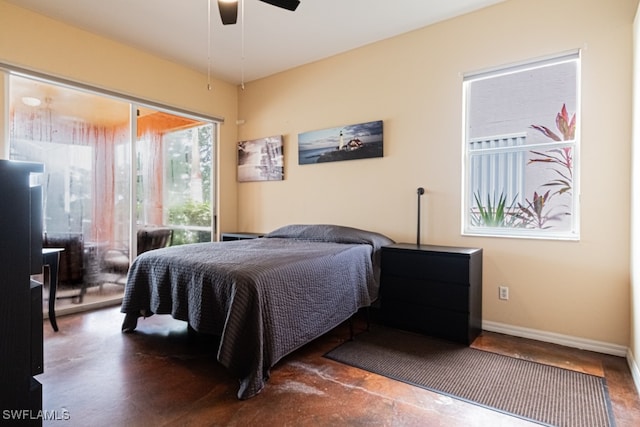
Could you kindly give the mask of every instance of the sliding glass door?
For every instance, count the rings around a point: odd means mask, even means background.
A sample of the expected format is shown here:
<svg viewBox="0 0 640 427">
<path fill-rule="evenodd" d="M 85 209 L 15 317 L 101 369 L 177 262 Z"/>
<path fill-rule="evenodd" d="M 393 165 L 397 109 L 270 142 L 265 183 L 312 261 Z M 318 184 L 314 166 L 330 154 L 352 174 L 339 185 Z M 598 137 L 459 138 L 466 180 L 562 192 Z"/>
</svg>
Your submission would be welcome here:
<svg viewBox="0 0 640 427">
<path fill-rule="evenodd" d="M 60 294 L 73 296 L 72 303 L 84 302 L 92 296 L 101 293 L 108 298 L 121 298 L 129 264 L 140 252 L 163 246 L 211 240 L 215 234 L 213 194 L 214 182 L 214 139 L 216 132 L 214 123 L 148 108 L 108 96 L 21 76 L 10 75 L 10 155 L 12 159 L 40 162 L 45 165 L 44 184 L 44 245 L 63 248 L 59 276 Z"/>
<path fill-rule="evenodd" d="M 137 171 L 137 224 L 140 229 L 151 229 L 160 225 L 172 229 L 171 244 L 179 244 L 211 241 L 215 227 L 213 219 L 213 163 L 214 159 L 213 124 L 164 112 L 145 109 L 140 109 L 138 113 L 136 153 Z"/>
<path fill-rule="evenodd" d="M 110 286 L 105 284 L 112 282 L 111 277 L 105 277 L 106 272 L 102 261 L 109 250 L 119 246 L 129 233 L 130 224 L 126 206 L 130 198 L 129 183 L 129 162 L 127 153 L 130 148 L 130 116 L 128 103 L 23 77 L 10 76 L 10 155 L 11 159 L 39 162 L 45 165 L 43 188 L 44 246 L 62 248 L 59 269 L 59 295 L 71 297 L 64 303 L 85 302 L 87 291 L 95 287 L 109 297 L 122 295 L 122 285 Z"/>
</svg>

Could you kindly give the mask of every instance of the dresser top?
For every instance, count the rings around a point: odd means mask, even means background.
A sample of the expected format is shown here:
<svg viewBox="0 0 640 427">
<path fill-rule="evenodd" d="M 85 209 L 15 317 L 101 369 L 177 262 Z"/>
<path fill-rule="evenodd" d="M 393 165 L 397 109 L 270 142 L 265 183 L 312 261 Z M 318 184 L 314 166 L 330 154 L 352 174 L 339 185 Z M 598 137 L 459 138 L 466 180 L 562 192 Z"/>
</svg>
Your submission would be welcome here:
<svg viewBox="0 0 640 427">
<path fill-rule="evenodd" d="M 450 246 L 445 246 L 424 244 L 418 245 L 414 243 L 397 243 L 394 244 L 383 246 L 383 248 L 406 250 L 420 251 L 429 252 L 434 252 L 469 255 L 479 252 L 483 252 L 481 248 L 458 247 Z"/>
</svg>

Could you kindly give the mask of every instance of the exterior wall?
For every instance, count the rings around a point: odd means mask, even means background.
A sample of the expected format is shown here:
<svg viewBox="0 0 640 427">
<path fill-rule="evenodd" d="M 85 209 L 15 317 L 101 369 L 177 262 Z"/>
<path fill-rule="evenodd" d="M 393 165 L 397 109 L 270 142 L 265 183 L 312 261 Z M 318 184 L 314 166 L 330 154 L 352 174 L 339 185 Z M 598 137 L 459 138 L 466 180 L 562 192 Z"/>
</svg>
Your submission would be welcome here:
<svg viewBox="0 0 640 427">
<path fill-rule="evenodd" d="M 235 142 L 237 138 L 236 116 L 237 112 L 237 92 L 235 86 L 218 80 L 212 82 L 213 90 L 208 92 L 206 75 L 124 45 L 112 41 L 17 7 L 0 0 L 0 62 L 131 96 L 198 113 L 225 118 L 225 123 L 220 128 L 218 162 L 219 178 L 217 194 L 218 202 L 219 229 L 236 229 L 237 203 L 235 177 Z M 8 151 L 5 140 L 8 136 L 6 117 L 8 113 L 4 104 L 0 104 L 0 157 L 6 157 Z M 4 94 L 4 86 L 0 84 L 0 95 Z"/>
<path fill-rule="evenodd" d="M 250 83 L 239 94 L 239 140 L 282 134 L 284 138 L 285 180 L 280 182 L 243 183 L 238 186 L 238 226 L 243 231 L 265 232 L 288 223 L 335 223 L 375 230 L 400 241 L 413 242 L 416 238 L 416 187 L 427 189 L 422 201 L 422 243 L 484 247 L 483 320 L 490 322 L 628 347 L 630 336 L 630 188 L 632 53 L 632 26 L 637 0 L 594 1 L 509 0 L 492 7 Z M 581 238 L 579 242 L 472 237 L 461 237 L 460 226 L 462 161 L 462 74 L 549 55 L 582 48 Z M 384 120 L 384 158 L 311 165 L 297 165 L 297 135 L 302 132 L 380 119 Z M 510 301 L 498 301 L 498 285 L 510 286 Z"/>
</svg>

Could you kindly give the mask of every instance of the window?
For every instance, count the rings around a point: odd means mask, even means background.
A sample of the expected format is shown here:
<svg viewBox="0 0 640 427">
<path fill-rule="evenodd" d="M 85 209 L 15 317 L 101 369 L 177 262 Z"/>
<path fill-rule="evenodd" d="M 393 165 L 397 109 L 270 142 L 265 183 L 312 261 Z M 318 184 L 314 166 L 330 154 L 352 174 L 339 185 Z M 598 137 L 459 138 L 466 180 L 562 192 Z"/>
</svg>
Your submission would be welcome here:
<svg viewBox="0 0 640 427">
<path fill-rule="evenodd" d="M 464 79 L 465 113 L 464 144 L 464 163 L 462 232 L 466 235 L 542 238 L 578 240 L 579 236 L 578 173 L 579 76 L 580 72 L 579 52 L 485 72 L 466 75 Z"/>
</svg>

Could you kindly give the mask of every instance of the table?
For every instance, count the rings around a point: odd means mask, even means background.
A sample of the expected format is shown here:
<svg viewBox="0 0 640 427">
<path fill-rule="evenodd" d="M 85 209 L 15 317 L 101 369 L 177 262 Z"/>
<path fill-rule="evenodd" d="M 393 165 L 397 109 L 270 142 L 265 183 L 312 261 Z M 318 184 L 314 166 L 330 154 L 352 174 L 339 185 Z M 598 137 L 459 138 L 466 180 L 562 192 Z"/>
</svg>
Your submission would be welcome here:
<svg viewBox="0 0 640 427">
<path fill-rule="evenodd" d="M 58 280 L 58 271 L 60 255 L 60 252 L 64 251 L 64 248 L 42 248 L 42 259 L 44 280 L 43 281 L 49 285 L 49 298 L 48 307 L 49 319 L 53 330 L 57 332 L 58 328 L 55 316 L 55 305 Z"/>
</svg>

